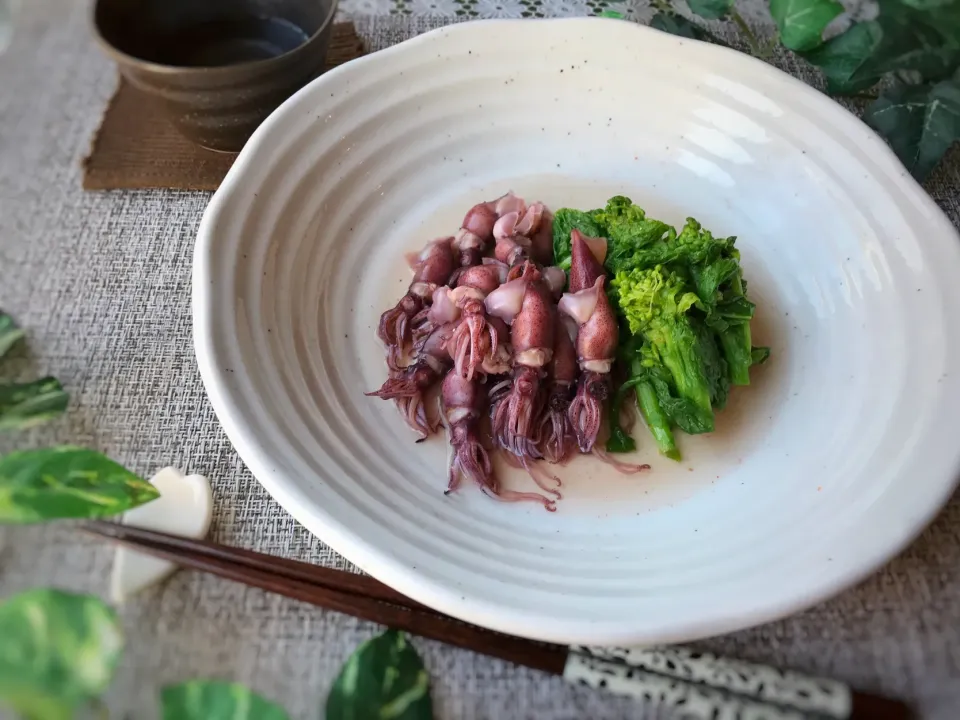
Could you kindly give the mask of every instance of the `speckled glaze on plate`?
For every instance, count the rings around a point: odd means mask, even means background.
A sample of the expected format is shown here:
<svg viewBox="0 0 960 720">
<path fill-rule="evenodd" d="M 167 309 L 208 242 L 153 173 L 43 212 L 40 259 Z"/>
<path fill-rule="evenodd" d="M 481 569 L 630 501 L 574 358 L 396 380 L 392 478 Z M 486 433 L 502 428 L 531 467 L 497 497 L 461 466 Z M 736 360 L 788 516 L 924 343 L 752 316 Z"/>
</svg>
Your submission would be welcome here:
<svg viewBox="0 0 960 720">
<path fill-rule="evenodd" d="M 842 108 L 797 80 L 745 55 L 614 20 L 475 21 L 434 31 L 326 74 L 285 103 L 252 137 L 205 213 L 197 244 L 194 271 L 195 341 L 199 366 L 213 406 L 238 452 L 265 488 L 306 527 L 369 573 L 422 602 L 466 620 L 510 633 L 566 643 L 631 644 L 683 641 L 754 625 L 807 607 L 863 578 L 914 539 L 950 494 L 960 465 L 956 428 L 960 426 L 960 336 L 954 319 L 960 312 L 960 244 L 955 230 L 877 136 Z M 535 506 L 497 504 L 469 487 L 447 498 L 443 440 L 416 445 L 390 404 L 362 395 L 386 376 L 374 330 L 380 312 L 398 299 L 408 282 L 402 256 L 435 236 L 454 233 L 467 207 L 508 190 L 556 206 L 596 207 L 614 193 L 628 194 L 654 216 L 679 224 L 689 213 L 717 233 L 738 235 L 751 297 L 759 304 L 754 335 L 774 351 L 750 388 L 737 389 L 713 436 L 679 437 L 685 460 L 679 465 L 656 456 L 652 441 L 639 431 L 640 457 L 654 466 L 647 475 L 626 477 L 586 458 L 563 469 L 565 496 L 556 515 Z M 528 481 L 509 473 L 510 485 Z"/>
</svg>

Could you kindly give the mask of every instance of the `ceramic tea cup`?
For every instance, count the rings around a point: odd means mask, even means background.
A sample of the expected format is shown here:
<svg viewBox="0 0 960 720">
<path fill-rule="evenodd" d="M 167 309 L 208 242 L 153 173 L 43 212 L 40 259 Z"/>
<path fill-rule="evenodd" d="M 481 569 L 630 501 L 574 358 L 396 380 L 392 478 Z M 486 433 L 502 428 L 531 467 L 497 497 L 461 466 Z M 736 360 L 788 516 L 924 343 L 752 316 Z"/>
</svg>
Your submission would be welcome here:
<svg viewBox="0 0 960 720">
<path fill-rule="evenodd" d="M 238 152 L 255 129 L 283 101 L 322 72 L 338 0 L 114 0 L 96 0 L 93 25 L 100 44 L 117 63 L 124 78 L 141 91 L 162 101 L 161 105 L 178 131 L 195 143 L 212 150 Z"/>
</svg>

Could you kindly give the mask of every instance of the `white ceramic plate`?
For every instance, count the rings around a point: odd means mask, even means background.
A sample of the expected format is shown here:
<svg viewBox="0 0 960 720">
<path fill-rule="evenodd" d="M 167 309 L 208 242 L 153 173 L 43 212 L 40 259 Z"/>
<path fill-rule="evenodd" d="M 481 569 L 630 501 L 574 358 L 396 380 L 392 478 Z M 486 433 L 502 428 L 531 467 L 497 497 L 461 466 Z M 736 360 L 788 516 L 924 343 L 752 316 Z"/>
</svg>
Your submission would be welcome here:
<svg viewBox="0 0 960 720">
<path fill-rule="evenodd" d="M 960 462 L 960 332 L 960 244 L 955 230 L 874 133 L 837 105 L 800 82 L 745 55 L 614 20 L 568 19 L 540 21 L 482 21 L 445 28 L 340 67 L 311 84 L 282 106 L 253 136 L 212 201 L 200 229 L 194 268 L 195 340 L 200 369 L 215 410 L 239 453 L 265 488 L 301 523 L 369 573 L 421 602 L 464 619 L 510 633 L 563 642 L 625 644 L 680 641 L 742 628 L 802 609 L 861 579 L 904 547 L 928 523 L 951 492 Z M 774 351 L 750 388 L 737 389 L 713 436 L 679 437 L 685 460 L 680 466 L 656 457 L 649 437 L 637 435 L 653 472 L 629 479 L 582 458 L 563 471 L 566 495 L 555 515 L 536 506 L 497 504 L 469 487 L 447 498 L 444 442 L 416 445 L 390 403 L 362 396 L 386 376 L 375 331 L 378 315 L 402 295 L 409 280 L 402 256 L 435 236 L 453 234 L 468 206 L 510 190 L 553 206 L 597 207 L 614 193 L 626 193 L 655 216 L 679 224 L 691 214 L 717 233 L 738 235 L 751 295 L 759 307 L 753 332 Z"/>
</svg>

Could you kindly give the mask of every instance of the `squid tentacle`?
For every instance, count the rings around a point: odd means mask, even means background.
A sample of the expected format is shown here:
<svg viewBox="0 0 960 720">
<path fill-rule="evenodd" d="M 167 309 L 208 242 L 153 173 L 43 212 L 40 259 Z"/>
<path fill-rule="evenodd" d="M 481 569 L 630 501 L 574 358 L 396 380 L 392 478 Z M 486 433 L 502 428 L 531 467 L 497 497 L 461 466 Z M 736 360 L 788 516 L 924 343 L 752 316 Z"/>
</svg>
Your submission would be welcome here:
<svg viewBox="0 0 960 720">
<path fill-rule="evenodd" d="M 541 504 L 549 512 L 556 512 L 556 498 L 549 498 L 540 494 L 531 492 L 523 492 L 500 488 L 495 492 L 488 488 L 480 488 L 484 494 L 496 500 L 507 503 L 520 502 L 535 502 Z"/>
<path fill-rule="evenodd" d="M 575 398 L 571 403 L 568 412 L 569 421 L 574 430 L 579 448 L 584 453 L 589 453 L 593 448 L 600 430 L 603 417 L 603 405 L 609 394 L 609 375 L 586 371 L 581 377 Z"/>
<path fill-rule="evenodd" d="M 475 432 L 467 432 L 462 440 L 454 445 L 454 457 L 450 467 L 450 475 L 448 487 L 443 494 L 449 494 L 455 491 L 459 486 L 461 478 L 465 477 L 483 488 L 491 484 L 493 469 L 489 454 L 480 441 Z"/>
<path fill-rule="evenodd" d="M 408 398 L 420 395 L 438 379 L 438 372 L 425 361 L 421 359 L 401 374 L 390 377 L 385 381 L 379 390 L 365 393 L 365 395 L 388 399 Z"/>
<path fill-rule="evenodd" d="M 513 455 L 515 454 L 506 452 L 502 454 L 506 462 L 514 468 L 525 470 L 538 486 L 545 492 L 555 496 L 557 500 L 561 499 L 563 495 L 556 489 L 562 486 L 562 482 L 559 477 L 551 473 L 542 466 L 539 461 L 530 459 L 526 457 Z"/>
<path fill-rule="evenodd" d="M 628 475 L 651 469 L 650 464 L 638 464 L 626 463 L 617 459 L 612 455 L 595 444 L 591 452 L 594 456 L 615 469 L 620 473 Z"/>
<path fill-rule="evenodd" d="M 571 441 L 574 437 L 566 409 L 558 409 L 550 407 L 544 415 L 541 423 L 541 454 L 547 461 L 553 464 L 565 464 L 571 453 Z"/>
<path fill-rule="evenodd" d="M 435 424 L 429 419 L 422 396 L 420 394 L 396 399 L 396 403 L 399 411 L 405 422 L 412 430 L 421 436 L 415 442 L 422 442 L 436 430 Z"/>
</svg>

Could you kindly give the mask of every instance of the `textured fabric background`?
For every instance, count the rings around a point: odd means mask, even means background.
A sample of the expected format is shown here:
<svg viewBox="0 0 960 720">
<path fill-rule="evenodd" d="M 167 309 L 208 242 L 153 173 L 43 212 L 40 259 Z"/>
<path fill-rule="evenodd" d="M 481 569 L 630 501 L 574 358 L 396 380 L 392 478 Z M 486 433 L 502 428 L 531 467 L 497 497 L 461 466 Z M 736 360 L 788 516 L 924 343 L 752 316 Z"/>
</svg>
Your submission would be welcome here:
<svg viewBox="0 0 960 720">
<path fill-rule="evenodd" d="M 190 265 L 195 232 L 209 195 L 166 191 L 82 193 L 79 164 L 116 80 L 113 67 L 98 52 L 87 29 L 88 3 L 74 0 L 27 0 L 22 6 L 11 48 L 0 57 L 0 305 L 30 330 L 30 339 L 0 371 L 26 378 L 48 373 L 58 376 L 74 395 L 68 416 L 46 429 L 0 440 L 0 451 L 61 441 L 97 447 L 146 476 L 167 464 L 207 475 L 213 483 L 217 509 L 212 535 L 215 540 L 339 567 L 349 565 L 296 524 L 263 491 L 233 452 L 206 400 L 191 348 Z M 322 700 L 340 665 L 357 644 L 377 631 L 373 626 L 224 581 L 184 572 L 121 608 L 129 648 L 108 699 L 112 718 L 153 719 L 160 685 L 201 675 L 238 680 L 283 703 L 295 718 L 319 718 Z M 806 613 L 773 624 L 700 643 L 706 649 L 825 675 L 916 701 L 926 718 L 953 720 L 960 715 L 960 499 L 956 498 L 911 548 L 862 585 Z M 568 686 L 556 679 L 429 642 L 417 641 L 432 674 L 438 719 L 641 718 L 644 712 L 635 704 Z M 104 593 L 112 557 L 110 550 L 63 527 L 0 528 L 0 597 L 38 584 Z M 445 21 L 406 17 L 355 17 L 359 30 L 375 50 Z M 955 222 L 960 222 L 960 160 L 956 156 L 928 187 Z"/>
</svg>

